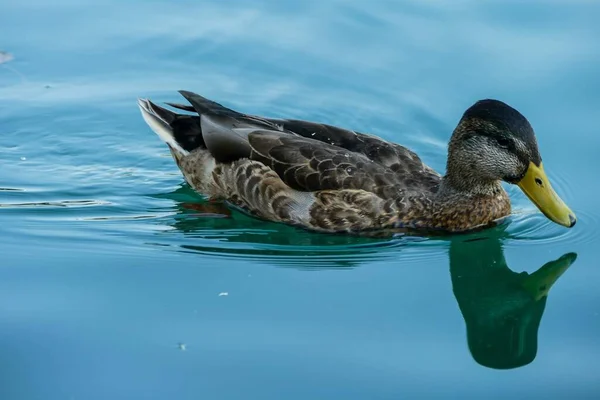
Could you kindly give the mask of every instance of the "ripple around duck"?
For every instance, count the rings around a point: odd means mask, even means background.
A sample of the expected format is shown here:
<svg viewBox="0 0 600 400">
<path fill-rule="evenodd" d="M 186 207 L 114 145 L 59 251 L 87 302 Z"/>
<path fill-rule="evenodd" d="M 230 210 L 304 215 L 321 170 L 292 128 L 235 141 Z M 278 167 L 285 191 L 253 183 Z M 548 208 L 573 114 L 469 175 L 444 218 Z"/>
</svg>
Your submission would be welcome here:
<svg viewBox="0 0 600 400">
<path fill-rule="evenodd" d="M 334 235 L 311 232 L 281 224 L 274 224 L 256 220 L 234 212 L 233 218 L 220 218 L 215 220 L 204 218 L 178 218 L 185 221 L 185 225 L 174 223 L 171 216 L 162 220 L 175 229 L 165 230 L 159 229 L 152 244 L 174 248 L 178 251 L 236 259 L 253 260 L 273 264 L 311 268 L 322 268 L 336 266 L 349 267 L 369 261 L 380 261 L 395 258 L 399 264 L 419 262 L 424 263 L 446 255 L 444 251 L 431 251 L 424 248 L 439 247 L 439 242 L 425 238 L 399 237 L 375 239 L 348 235 Z"/>
<path fill-rule="evenodd" d="M 232 210 L 222 205 L 209 203 L 202 199 L 186 185 L 182 185 L 173 192 L 155 195 L 153 197 L 174 201 L 169 209 L 171 215 L 153 221 L 157 225 L 152 244 L 169 247 L 178 251 L 230 258 L 250 259 L 268 263 L 303 266 L 314 268 L 329 266 L 355 265 L 368 261 L 386 260 L 392 258 L 398 259 L 399 263 L 412 262 L 421 262 L 426 263 L 433 258 L 442 256 L 446 252 L 430 251 L 432 247 L 437 247 L 443 242 L 427 238 L 404 236 L 373 238 L 361 236 L 322 234 L 286 225 L 267 222 L 249 216 L 236 210 Z"/>
<path fill-rule="evenodd" d="M 177 216 L 187 224 L 182 230 L 182 225 L 167 223 L 172 229 L 163 229 L 158 231 L 159 240 L 155 244 L 174 248 L 178 251 L 236 259 L 251 260 L 273 264 L 311 268 L 325 268 L 334 266 L 351 267 L 366 262 L 394 260 L 398 265 L 410 263 L 427 264 L 447 257 L 448 237 L 439 238 L 427 237 L 401 236 L 389 238 L 370 238 L 347 235 L 333 235 L 316 233 L 283 225 L 269 223 L 234 214 L 232 218 L 222 218 L 216 223 L 205 218 L 191 218 L 180 215 Z M 518 212 L 507 221 L 505 245 L 510 246 L 561 243 L 567 242 L 581 244 L 597 243 L 599 234 L 594 228 L 600 222 L 598 216 L 580 211 L 578 224 L 573 230 L 562 227 L 549 220 L 535 209 Z M 174 220 L 172 215 L 155 221 Z"/>
<path fill-rule="evenodd" d="M 257 243 L 247 242 L 243 245 L 231 242 L 227 243 L 216 241 L 203 244 L 178 244 L 179 251 L 190 253 L 197 253 L 231 259 L 239 259 L 256 261 L 284 266 L 299 267 L 310 269 L 319 269 L 335 267 L 344 267 L 351 268 L 367 262 L 388 261 L 394 260 L 395 264 L 401 265 L 417 263 L 422 264 L 445 257 L 445 252 L 427 252 L 412 246 L 402 240 L 397 240 L 370 245 L 355 245 L 318 247 L 320 246 L 303 247 L 283 245 L 270 245 L 263 243 Z"/>
<path fill-rule="evenodd" d="M 511 223 L 507 230 L 514 245 L 520 241 L 526 241 L 528 245 L 540 243 L 546 244 L 550 243 L 569 242 L 580 244 L 585 244 L 597 241 L 600 232 L 594 227 L 598 226 L 599 216 L 585 211 L 577 210 L 577 224 L 571 230 L 555 223 L 544 216 L 525 196 L 516 186 L 510 185 L 508 190 L 513 201 L 515 210 L 511 218 Z M 555 191 L 569 204 L 569 199 L 574 197 L 570 184 L 571 180 L 565 177 L 559 171 L 549 174 Z"/>
<path fill-rule="evenodd" d="M 84 207 L 99 206 L 108 205 L 111 203 L 97 200 L 65 200 L 63 201 L 55 201 L 33 202 L 11 203 L 0 203 L 0 208 L 37 208 L 42 207 L 59 208 Z"/>
<path fill-rule="evenodd" d="M 600 233 L 596 228 L 600 222 L 600 218 L 596 215 L 583 211 L 578 212 L 578 221 L 574 228 L 569 229 L 552 222 L 536 210 L 529 212 L 524 212 L 513 215 L 511 223 L 507 230 L 513 243 L 521 241 L 526 241 L 528 245 L 532 244 L 541 243 L 547 244 L 549 243 L 568 242 L 580 244 L 597 243 L 600 237 Z"/>
</svg>

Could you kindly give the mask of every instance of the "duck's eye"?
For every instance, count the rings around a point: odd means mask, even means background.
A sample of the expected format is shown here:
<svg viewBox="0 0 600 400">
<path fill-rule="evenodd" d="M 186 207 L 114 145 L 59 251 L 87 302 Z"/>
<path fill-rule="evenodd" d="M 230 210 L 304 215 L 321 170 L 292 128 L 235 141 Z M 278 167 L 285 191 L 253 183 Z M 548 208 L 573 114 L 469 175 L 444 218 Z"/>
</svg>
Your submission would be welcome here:
<svg viewBox="0 0 600 400">
<path fill-rule="evenodd" d="M 502 137 L 497 137 L 496 140 L 499 146 L 503 148 L 509 148 L 510 146 L 510 140 L 506 138 Z"/>
</svg>

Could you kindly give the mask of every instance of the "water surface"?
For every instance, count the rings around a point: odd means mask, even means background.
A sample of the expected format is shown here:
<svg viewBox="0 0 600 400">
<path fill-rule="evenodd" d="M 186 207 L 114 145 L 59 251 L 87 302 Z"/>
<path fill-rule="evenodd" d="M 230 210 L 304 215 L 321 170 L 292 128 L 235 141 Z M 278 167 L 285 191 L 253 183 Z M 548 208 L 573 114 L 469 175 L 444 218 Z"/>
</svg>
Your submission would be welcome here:
<svg viewBox="0 0 600 400">
<path fill-rule="evenodd" d="M 0 49 L 15 56 L 0 66 L 0 290 L 1 399 L 246 399 L 347 399 L 450 398 L 565 398 L 593 398 L 600 395 L 600 319 L 598 206 L 598 110 L 600 106 L 598 3 L 590 1 L 488 1 L 429 2 L 289 1 L 116 2 L 37 2 L 0 3 Z M 187 187 L 164 146 L 142 121 L 135 98 L 148 96 L 158 101 L 180 101 L 177 89 L 188 89 L 249 113 L 316 120 L 372 133 L 408 146 L 443 173 L 448 139 L 462 112 L 476 100 L 490 97 L 504 100 L 524 113 L 535 128 L 545 166 L 554 187 L 580 218 L 571 231 L 547 221 L 516 187 L 509 187 L 515 214 L 502 227 L 472 235 L 425 240 L 413 238 L 370 239 L 318 234 L 253 219 L 235 212 L 223 219 L 204 216 L 204 200 Z"/>
</svg>

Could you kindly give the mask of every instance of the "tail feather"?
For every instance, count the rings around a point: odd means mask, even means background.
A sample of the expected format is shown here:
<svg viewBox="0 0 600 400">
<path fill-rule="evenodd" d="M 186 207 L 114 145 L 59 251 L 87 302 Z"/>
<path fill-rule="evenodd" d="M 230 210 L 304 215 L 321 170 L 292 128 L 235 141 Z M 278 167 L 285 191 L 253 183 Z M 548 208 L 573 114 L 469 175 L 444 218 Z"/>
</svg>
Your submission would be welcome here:
<svg viewBox="0 0 600 400">
<path fill-rule="evenodd" d="M 220 104 L 190 91 L 180 90 L 179 93 L 193 106 L 193 110 L 200 115 L 208 114 L 231 117 L 236 118 L 244 116 L 238 112 L 228 108 Z"/>
<path fill-rule="evenodd" d="M 166 102 L 166 104 L 174 108 L 175 108 L 190 112 L 196 112 L 193 106 L 176 103 Z"/>
<path fill-rule="evenodd" d="M 167 109 L 159 106 L 146 99 L 139 99 L 138 102 L 143 117 L 146 122 L 159 137 L 172 148 L 175 149 L 185 155 L 197 148 L 206 148 L 203 138 L 200 125 L 200 117 L 197 115 L 192 115 L 178 114 Z"/>
<path fill-rule="evenodd" d="M 148 100 L 147 105 L 148 109 L 155 115 L 158 116 L 161 120 L 170 125 L 172 124 L 177 117 L 177 114 L 153 103 L 152 101 Z"/>
<path fill-rule="evenodd" d="M 182 90 L 178 92 L 191 104 L 166 103 L 171 107 L 192 113 L 193 114 L 178 113 L 157 105 L 146 99 L 139 99 L 138 103 L 144 119 L 157 135 L 172 148 L 185 155 L 198 148 L 207 149 L 219 162 L 227 162 L 250 156 L 250 151 L 246 131 L 259 130 L 274 130 L 294 134 L 285 130 L 282 124 L 259 117 L 240 113 L 192 92 Z"/>
<path fill-rule="evenodd" d="M 184 154 L 184 155 L 190 153 L 180 145 L 175 138 L 173 130 L 169 122 L 169 118 L 163 113 L 156 112 L 156 109 L 150 101 L 143 99 L 138 99 L 138 104 L 143 118 L 150 128 L 166 143 L 172 148 Z"/>
</svg>

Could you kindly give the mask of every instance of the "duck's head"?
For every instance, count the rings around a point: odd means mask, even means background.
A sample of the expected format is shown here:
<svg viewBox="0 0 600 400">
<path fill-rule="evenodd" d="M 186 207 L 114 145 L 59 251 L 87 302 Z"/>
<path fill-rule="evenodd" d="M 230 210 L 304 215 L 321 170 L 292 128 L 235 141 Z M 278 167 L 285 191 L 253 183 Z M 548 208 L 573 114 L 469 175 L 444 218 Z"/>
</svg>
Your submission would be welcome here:
<svg viewBox="0 0 600 400">
<path fill-rule="evenodd" d="M 494 100 L 481 100 L 466 110 L 453 134 L 449 147 L 447 175 L 457 188 L 468 191 L 473 188 L 484 188 L 491 182 L 503 181 L 518 185 L 521 189 L 546 217 L 559 224 L 568 227 L 574 226 L 576 222 L 575 215 L 554 191 L 545 173 L 536 138 L 533 129 L 527 119 L 515 109 L 500 101 Z"/>
</svg>

